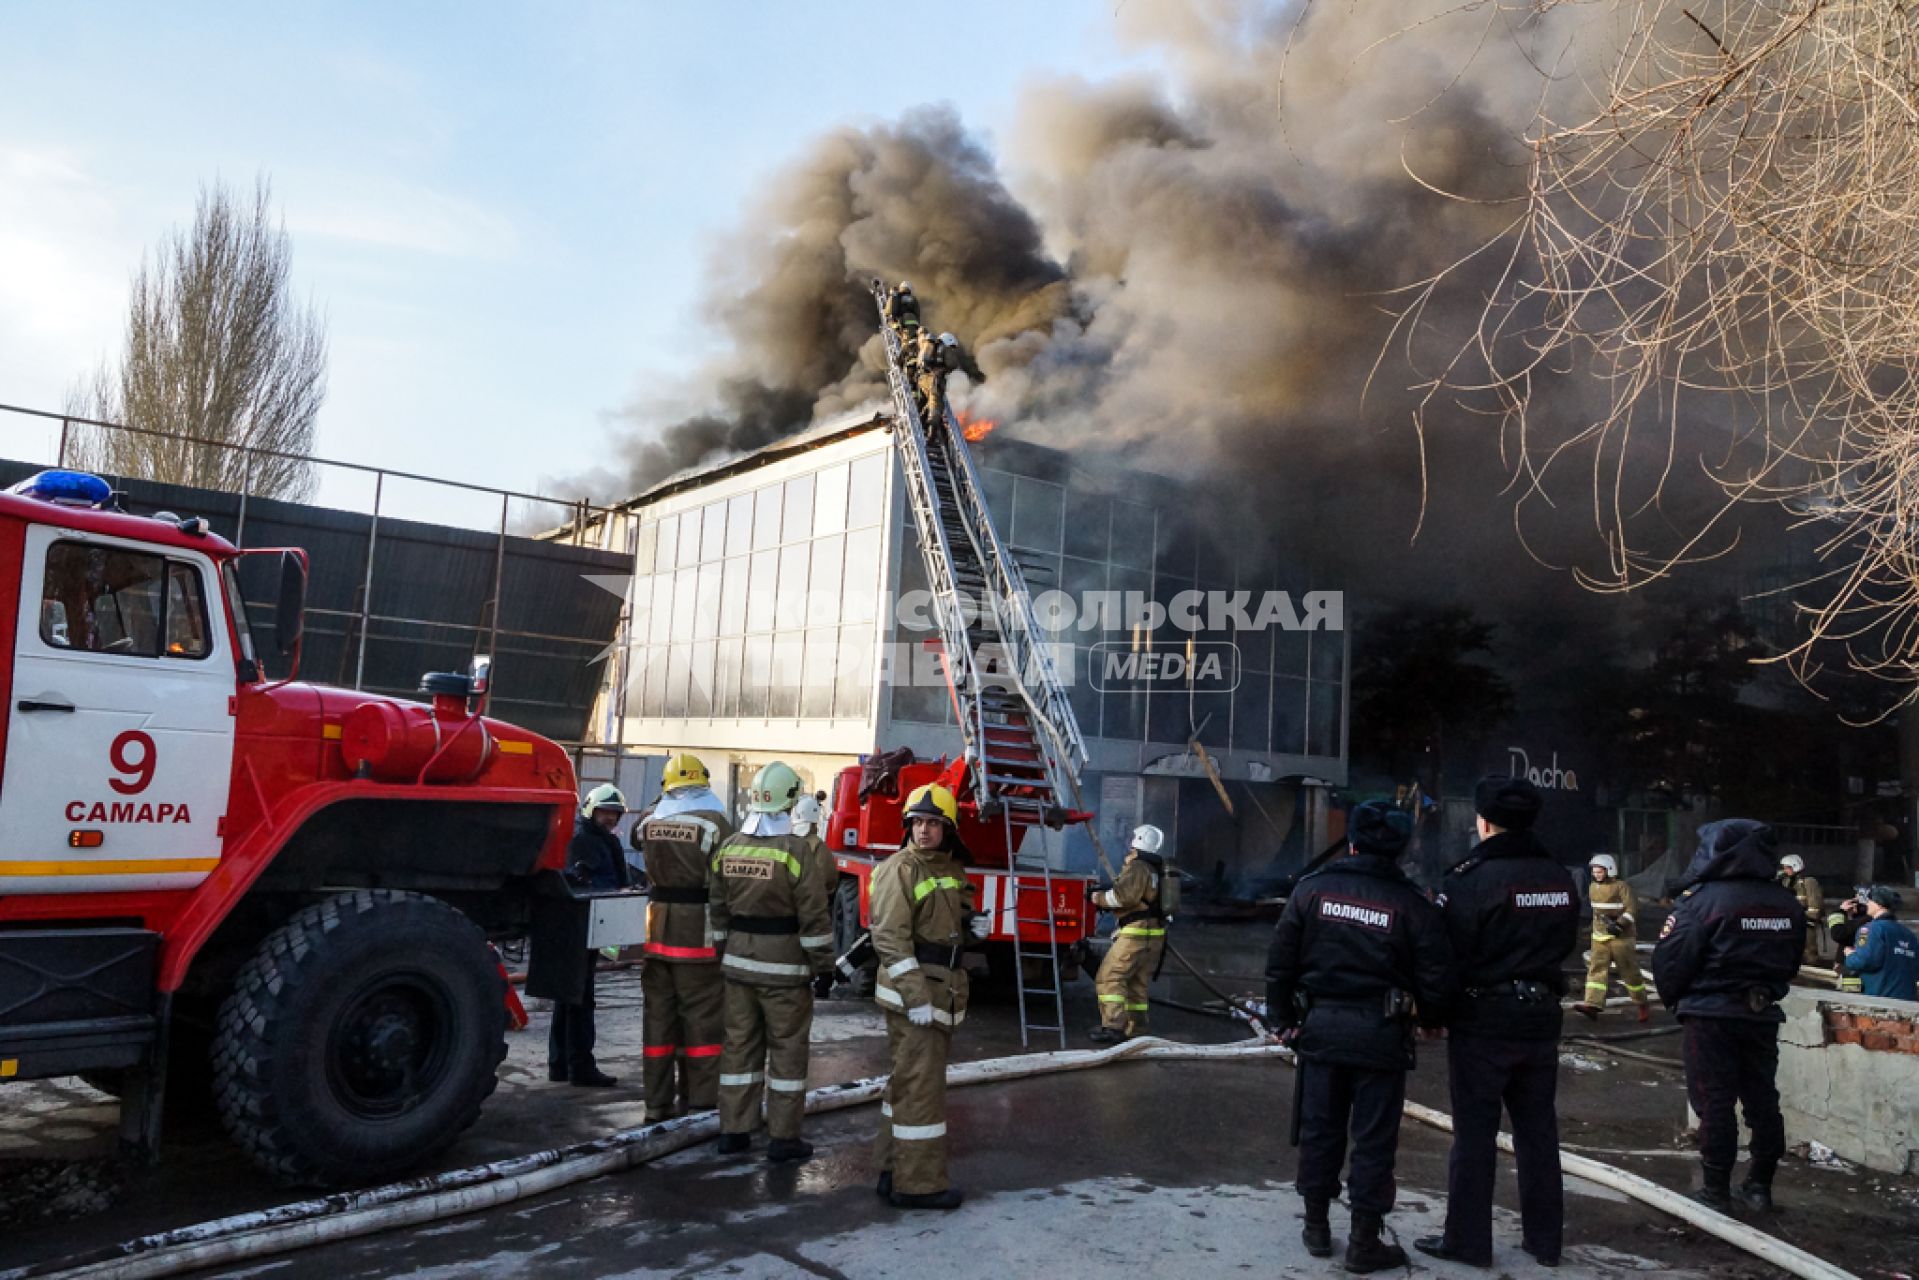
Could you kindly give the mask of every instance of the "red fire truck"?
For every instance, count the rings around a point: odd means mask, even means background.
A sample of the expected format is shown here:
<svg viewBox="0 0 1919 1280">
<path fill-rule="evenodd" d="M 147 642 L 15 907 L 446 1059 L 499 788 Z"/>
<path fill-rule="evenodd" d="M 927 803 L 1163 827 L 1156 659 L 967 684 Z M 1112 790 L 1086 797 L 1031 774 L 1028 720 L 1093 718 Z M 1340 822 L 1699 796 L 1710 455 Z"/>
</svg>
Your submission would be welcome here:
<svg viewBox="0 0 1919 1280">
<path fill-rule="evenodd" d="M 239 551 L 196 519 L 127 515 L 97 476 L 48 471 L 0 496 L 0 1081 L 83 1073 L 122 1095 L 122 1138 L 152 1153 L 171 1062 L 178 1093 L 206 1086 L 230 1134 L 263 1166 L 286 1181 L 322 1183 L 389 1177 L 443 1149 L 476 1118 L 505 1053 L 506 985 L 488 938 L 526 935 L 543 902 L 567 897 L 561 872 L 577 797 L 571 763 L 555 743 L 483 715 L 489 672 L 426 675 L 419 704 L 267 676 L 239 588 L 244 557 L 276 559 L 275 644 L 296 673 L 306 579 L 303 551 Z"/>
</svg>

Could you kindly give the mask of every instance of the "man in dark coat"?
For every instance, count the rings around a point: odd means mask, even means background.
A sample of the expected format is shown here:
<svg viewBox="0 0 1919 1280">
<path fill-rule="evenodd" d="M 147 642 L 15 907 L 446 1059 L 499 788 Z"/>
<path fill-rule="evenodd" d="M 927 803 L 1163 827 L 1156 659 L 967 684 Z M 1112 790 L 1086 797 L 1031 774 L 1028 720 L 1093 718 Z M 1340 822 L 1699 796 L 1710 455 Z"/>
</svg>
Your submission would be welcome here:
<svg viewBox="0 0 1919 1280">
<path fill-rule="evenodd" d="M 1664 925 L 1653 955 L 1654 980 L 1662 1001 L 1677 1012 L 1684 1031 L 1684 1059 L 1689 1100 L 1699 1119 L 1698 1139 L 1704 1180 L 1696 1198 L 1717 1209 L 1732 1205 L 1730 1179 L 1739 1144 L 1734 1104 L 1743 1108 L 1751 1134 L 1751 1162 L 1739 1196 L 1753 1209 L 1770 1210 L 1773 1175 L 1786 1146 L 1775 1078 L 1778 1058 L 1777 1031 L 1784 1018 L 1777 1006 L 1798 971 L 1806 928 L 1803 906 L 1775 877 L 1778 858 L 1772 828 L 1750 819 L 1728 819 L 1701 827 L 1699 848 L 1682 883 L 1681 897 Z"/>
<path fill-rule="evenodd" d="M 1401 871 L 1396 861 L 1412 836 L 1409 816 L 1384 801 L 1358 805 L 1349 817 L 1349 853 L 1299 881 L 1277 925 L 1267 965 L 1269 1015 L 1281 1039 L 1297 1052 L 1295 1115 L 1300 1152 L 1296 1186 L 1305 1203 L 1304 1243 L 1317 1258 L 1332 1255 L 1328 1204 L 1338 1194 L 1350 1127 L 1353 1149 L 1348 1181 L 1353 1226 L 1345 1258 L 1346 1270 L 1363 1273 L 1406 1265 L 1405 1251 L 1380 1239 L 1384 1216 L 1395 1204 L 1394 1168 L 1407 1071 L 1414 1065 L 1413 1022 L 1436 1027 L 1444 1018 L 1453 995 L 1452 956 L 1440 914 Z"/>
<path fill-rule="evenodd" d="M 1448 1028 L 1448 1054 L 1454 1137 L 1448 1165 L 1448 1203 L 1444 1234 L 1415 1239 L 1415 1248 L 1431 1256 L 1487 1268 L 1492 1262 L 1492 1211 L 1501 1105 L 1511 1116 L 1522 1220 L 1522 1248 L 1543 1266 L 1558 1264 L 1563 1232 L 1563 1193 L 1556 1119 L 1558 1047 L 1566 982 L 1561 965 L 1578 944 L 1578 896 L 1571 873 L 1553 858 L 1531 832 L 1542 805 L 1541 792 L 1525 779 L 1501 775 L 1482 779 L 1474 792 L 1479 844 L 1445 876 L 1440 900 L 1464 992 Z"/>
<path fill-rule="evenodd" d="M 614 786 L 607 784 L 595 788 L 584 800 L 567 853 L 566 879 L 573 888 L 593 892 L 613 891 L 629 886 L 630 872 L 620 843 L 614 831 L 626 811 L 623 796 Z M 589 951 L 584 968 L 584 988 L 575 1000 L 555 1000 L 549 1035 L 549 1080 L 584 1087 L 612 1087 L 618 1079 L 599 1070 L 593 1052 L 596 1039 L 594 978 L 597 956 Z"/>
</svg>

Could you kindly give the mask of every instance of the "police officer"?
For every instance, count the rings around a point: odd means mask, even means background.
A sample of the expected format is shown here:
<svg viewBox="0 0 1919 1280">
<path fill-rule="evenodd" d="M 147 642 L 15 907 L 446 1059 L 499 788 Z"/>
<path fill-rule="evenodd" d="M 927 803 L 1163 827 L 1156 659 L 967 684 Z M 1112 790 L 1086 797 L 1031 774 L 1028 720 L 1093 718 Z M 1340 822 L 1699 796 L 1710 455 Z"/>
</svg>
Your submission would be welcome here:
<svg viewBox="0 0 1919 1280">
<path fill-rule="evenodd" d="M 720 966 L 724 982 L 724 1029 L 719 1084 L 722 1154 L 747 1151 L 765 1095 L 770 1162 L 808 1159 L 813 1147 L 800 1138 L 808 1065 L 814 977 L 831 969 L 833 937 L 827 896 L 808 841 L 792 832 L 790 812 L 800 794 L 801 780 L 793 769 L 778 760 L 760 769 L 748 793 L 749 818 L 716 852 L 709 866 L 709 907 L 716 946 L 724 946 Z"/>
<path fill-rule="evenodd" d="M 1350 816 L 1348 853 L 1299 881 L 1278 922 L 1267 960 L 1268 1010 L 1281 1039 L 1296 1050 L 1295 1134 L 1300 1150 L 1296 1185 L 1305 1205 L 1304 1244 L 1315 1258 L 1332 1255 L 1328 1204 L 1337 1196 L 1350 1127 L 1353 1151 L 1347 1188 L 1353 1216 L 1345 1269 L 1361 1274 L 1406 1265 L 1404 1249 L 1379 1239 L 1384 1217 L 1395 1204 L 1394 1164 L 1408 1069 L 1414 1065 L 1412 1020 L 1438 1025 L 1454 994 L 1451 951 L 1439 913 L 1401 871 L 1396 861 L 1412 837 L 1411 818 L 1384 800 L 1357 805 Z"/>
<path fill-rule="evenodd" d="M 1777 859 L 1773 829 L 1757 821 L 1730 818 L 1699 829 L 1700 845 L 1685 876 L 1681 895 L 1664 926 L 1653 956 L 1654 979 L 1662 1002 L 1676 1009 L 1684 1031 L 1684 1060 L 1689 1102 L 1699 1118 L 1698 1140 L 1704 1180 L 1695 1198 L 1717 1209 L 1731 1206 L 1730 1178 L 1739 1147 L 1734 1103 L 1742 1107 L 1751 1135 L 1751 1162 L 1739 1196 L 1753 1209 L 1770 1210 L 1773 1175 L 1786 1146 L 1776 1084 L 1777 1034 L 1783 1015 L 1777 1006 L 1798 970 L 1806 926 L 1803 908 L 1790 891 L 1775 881 Z"/>
<path fill-rule="evenodd" d="M 642 853 L 651 884 L 647 934 L 642 964 L 644 1063 L 646 1122 L 659 1122 L 673 1114 L 676 1101 L 686 1111 L 717 1107 L 719 1063 L 722 1046 L 724 986 L 708 923 L 708 869 L 713 854 L 735 831 L 722 802 L 710 788 L 708 770 L 696 756 L 682 752 L 667 759 L 662 776 L 663 797 L 632 830 L 629 843 Z"/>
<path fill-rule="evenodd" d="M 1617 966 L 1622 984 L 1638 1010 L 1638 1022 L 1647 1023 L 1651 1017 L 1646 984 L 1637 960 L 1636 901 L 1631 885 L 1618 877 L 1616 863 L 1611 855 L 1600 853 L 1589 859 L 1590 886 L 1589 899 L 1592 909 L 1589 968 L 1582 999 L 1572 1007 L 1594 1021 L 1604 1011 L 1612 969 Z"/>
<path fill-rule="evenodd" d="M 617 837 L 613 833 L 627 808 L 622 793 L 611 784 L 603 784 L 590 791 L 582 804 L 567 851 L 566 879 L 573 888 L 591 892 L 605 892 L 625 888 L 629 883 L 629 872 Z M 584 967 L 584 988 L 575 1000 L 555 1000 L 549 1032 L 549 1080 L 584 1087 L 603 1088 L 615 1085 L 618 1079 L 599 1070 L 593 1052 L 596 1039 L 594 984 L 598 955 L 589 950 Z"/>
<path fill-rule="evenodd" d="M 1807 941 L 1804 962 L 1810 964 L 1818 964 L 1820 958 L 1817 944 L 1821 923 L 1824 918 L 1824 899 L 1822 886 L 1817 879 L 1805 873 L 1803 858 L 1797 854 L 1788 854 L 1781 858 L 1779 866 L 1779 881 L 1792 892 L 1804 908 L 1808 925 Z"/>
<path fill-rule="evenodd" d="M 1561 965 L 1578 943 L 1577 895 L 1573 879 L 1531 832 L 1543 803 L 1539 790 L 1525 779 L 1501 775 L 1481 779 L 1474 792 L 1479 844 L 1443 880 L 1441 902 L 1464 991 L 1447 1031 L 1454 1140 L 1449 1159 L 1447 1216 L 1443 1235 L 1415 1239 L 1415 1248 L 1431 1256 L 1483 1267 L 1492 1265 L 1492 1209 L 1501 1104 L 1511 1117 L 1522 1221 L 1522 1249 L 1543 1266 L 1557 1265 L 1561 1252 L 1564 1214 L 1556 1113 L 1558 1046 L 1566 981 Z"/>
<path fill-rule="evenodd" d="M 1897 919 L 1898 896 L 1887 886 L 1878 884 L 1869 890 L 1864 903 L 1869 922 L 1857 945 L 1846 950 L 1840 960 L 1847 972 L 1861 975 L 1861 992 L 1867 995 L 1906 1001 L 1919 1001 L 1919 938 Z"/>
<path fill-rule="evenodd" d="M 1161 901 L 1166 871 L 1161 851 L 1165 837 L 1158 827 L 1148 824 L 1134 829 L 1131 847 L 1112 887 L 1093 893 L 1094 905 L 1117 913 L 1116 932 L 1095 978 L 1101 1025 L 1089 1034 L 1095 1042 L 1117 1042 L 1147 1032 L 1150 982 L 1157 972 L 1164 951 L 1167 917 Z"/>
<path fill-rule="evenodd" d="M 869 891 L 871 939 L 879 961 L 875 999 L 885 1011 L 891 1063 L 874 1150 L 879 1194 L 900 1208 L 951 1210 L 963 1203 L 963 1193 L 949 1183 L 944 1078 L 952 1032 L 965 1018 L 969 986 L 959 958 L 965 945 L 987 934 L 989 918 L 973 911 L 973 889 L 964 874 L 955 796 L 943 786 L 928 784 L 913 791 L 903 809 L 907 840 L 873 872 Z"/>
</svg>

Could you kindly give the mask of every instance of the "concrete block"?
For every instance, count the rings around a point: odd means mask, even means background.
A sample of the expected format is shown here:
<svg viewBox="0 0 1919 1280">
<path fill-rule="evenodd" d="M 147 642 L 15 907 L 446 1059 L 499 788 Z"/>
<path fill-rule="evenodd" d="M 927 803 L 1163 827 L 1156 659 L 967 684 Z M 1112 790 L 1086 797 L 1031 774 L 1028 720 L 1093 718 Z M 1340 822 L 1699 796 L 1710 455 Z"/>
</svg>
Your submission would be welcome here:
<svg viewBox="0 0 1919 1280">
<path fill-rule="evenodd" d="M 1778 1082 L 1789 1142 L 1821 1141 L 1846 1159 L 1885 1172 L 1919 1171 L 1919 1117 L 1910 1100 L 1919 1096 L 1919 1033 L 1909 1008 L 1877 998 L 1844 993 L 1795 990 L 1782 1005 L 1787 1021 L 1781 1029 Z"/>
</svg>

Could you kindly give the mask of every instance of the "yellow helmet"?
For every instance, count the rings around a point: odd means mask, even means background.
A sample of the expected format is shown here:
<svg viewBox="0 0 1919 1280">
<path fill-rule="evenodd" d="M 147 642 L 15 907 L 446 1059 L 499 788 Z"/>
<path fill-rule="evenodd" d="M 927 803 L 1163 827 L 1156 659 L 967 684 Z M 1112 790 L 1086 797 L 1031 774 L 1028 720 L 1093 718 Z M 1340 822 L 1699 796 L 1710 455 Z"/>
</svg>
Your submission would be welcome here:
<svg viewBox="0 0 1919 1280">
<path fill-rule="evenodd" d="M 913 791 L 909 796 L 903 811 L 903 818 L 909 822 L 916 817 L 938 818 L 954 828 L 957 824 L 958 810 L 955 798 L 949 790 L 936 784 L 926 784 Z"/>
<path fill-rule="evenodd" d="M 692 754 L 682 752 L 669 757 L 665 763 L 662 776 L 662 790 L 669 792 L 682 787 L 710 785 L 709 772 L 701 760 Z"/>
</svg>

